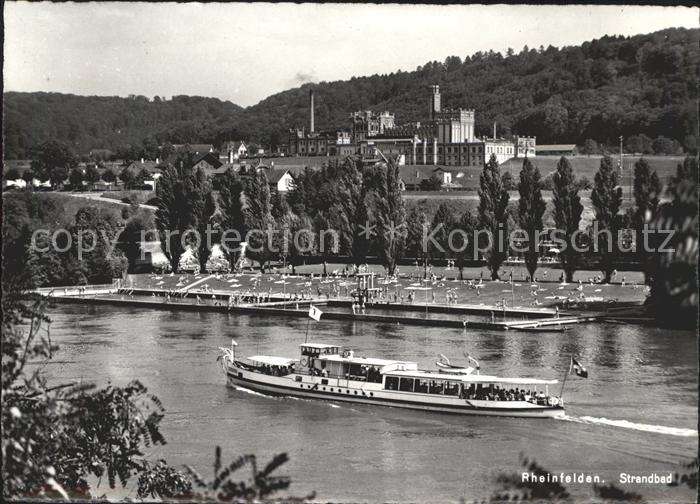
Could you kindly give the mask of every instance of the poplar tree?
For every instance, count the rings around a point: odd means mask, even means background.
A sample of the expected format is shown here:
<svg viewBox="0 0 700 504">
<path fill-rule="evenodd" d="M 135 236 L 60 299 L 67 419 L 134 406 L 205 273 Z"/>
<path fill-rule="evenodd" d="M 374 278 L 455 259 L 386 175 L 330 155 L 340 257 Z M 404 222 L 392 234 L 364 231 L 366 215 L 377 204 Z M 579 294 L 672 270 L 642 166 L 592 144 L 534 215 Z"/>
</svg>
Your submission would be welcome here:
<svg viewBox="0 0 700 504">
<path fill-rule="evenodd" d="M 577 266 L 578 252 L 575 248 L 575 233 L 579 228 L 583 207 L 578 191 L 578 185 L 571 165 L 567 158 L 561 157 L 557 165 L 553 178 L 553 191 L 554 219 L 556 228 L 561 234 L 560 238 L 564 243 L 560 252 L 559 256 L 565 276 L 566 282 L 572 282 Z"/>
<path fill-rule="evenodd" d="M 376 200 L 377 204 L 376 217 L 378 233 L 379 255 L 389 275 L 393 275 L 395 271 L 397 262 L 400 257 L 405 244 L 406 226 L 406 213 L 399 181 L 399 167 L 395 162 L 389 161 L 382 169 L 383 176 L 379 196 Z"/>
<path fill-rule="evenodd" d="M 211 255 L 211 247 L 218 237 L 210 232 L 213 230 L 213 217 L 217 209 L 211 179 L 203 168 L 197 168 L 189 179 L 192 183 L 191 190 L 192 206 L 194 214 L 195 226 L 199 236 L 197 255 L 200 266 L 200 271 L 205 271 L 208 260 Z"/>
<path fill-rule="evenodd" d="M 656 249 L 652 257 L 650 309 L 652 313 L 661 321 L 669 325 L 696 328 L 698 305 L 698 289 L 697 278 L 699 241 L 698 236 L 698 160 L 687 156 L 683 164 L 678 165 L 676 176 L 670 180 L 667 191 L 668 202 L 661 204 L 651 227 L 658 232 L 653 237 L 653 244 Z"/>
<path fill-rule="evenodd" d="M 474 235 L 474 231 L 477 226 L 477 220 L 468 209 L 462 215 L 457 226 L 459 233 L 454 233 L 452 242 L 456 250 L 456 264 L 460 273 L 460 280 L 464 279 L 463 275 L 464 267 L 469 260 L 474 259 L 474 245 L 473 241 Z"/>
<path fill-rule="evenodd" d="M 423 242 L 423 229 L 429 225 L 428 219 L 425 213 L 414 206 L 407 215 L 406 224 L 406 256 L 415 258 L 420 263 L 425 263 L 428 256 L 428 251 Z"/>
<path fill-rule="evenodd" d="M 235 267 L 238 258 L 236 252 L 246 233 L 244 210 L 247 206 L 247 202 L 243 182 L 238 174 L 233 168 L 229 168 L 224 174 L 221 180 L 218 197 L 219 213 L 220 218 L 219 227 L 223 248 L 232 269 Z M 237 238 L 238 244 L 235 244 L 234 238 Z"/>
<path fill-rule="evenodd" d="M 645 282 L 648 284 L 650 280 L 649 267 L 649 260 L 650 254 L 644 247 L 644 239 L 643 232 L 644 226 L 649 224 L 657 212 L 659 204 L 659 199 L 662 189 L 662 185 L 656 171 L 651 171 L 649 164 L 644 158 L 640 158 L 635 164 L 634 169 L 634 183 L 633 194 L 635 202 L 635 207 L 632 216 L 632 226 L 635 232 L 636 238 L 636 254 L 645 273 Z"/>
<path fill-rule="evenodd" d="M 439 250 L 434 244 L 430 246 L 433 241 L 429 242 L 429 248 L 430 256 L 434 258 L 438 257 L 443 258 L 452 257 L 448 241 L 450 232 L 456 227 L 456 221 L 450 209 L 447 204 L 443 202 L 438 207 L 431 223 L 432 228 L 430 232 L 434 240 L 443 251 Z"/>
<path fill-rule="evenodd" d="M 503 186 L 496 157 L 492 154 L 490 159 L 484 168 L 480 176 L 479 201 L 478 209 L 479 215 L 479 228 L 488 231 L 491 236 L 491 243 L 485 254 L 486 260 L 491 273 L 492 281 L 499 278 L 498 271 L 507 256 L 507 238 L 508 234 L 507 223 L 508 216 L 507 209 L 509 198 L 509 194 Z M 487 244 L 482 239 L 479 245 L 482 251 Z M 503 243 L 499 243 L 501 237 L 503 237 Z"/>
<path fill-rule="evenodd" d="M 518 187 L 520 198 L 519 197 L 518 215 L 521 229 L 527 234 L 527 249 L 525 253 L 525 265 L 532 280 L 536 271 L 539 258 L 539 237 L 537 232 L 543 230 L 543 216 L 546 206 L 541 192 L 542 184 L 539 169 L 531 163 L 529 159 L 525 158 L 521 169 Z"/>
<path fill-rule="evenodd" d="M 609 155 L 605 155 L 601 160 L 599 169 L 594 177 L 594 185 L 591 195 L 591 199 L 595 212 L 595 216 L 598 226 L 598 234 L 591 238 L 597 242 L 597 250 L 600 255 L 600 268 L 604 275 L 604 283 L 610 282 L 618 253 L 617 233 L 619 228 L 617 215 L 622 203 L 622 189 L 619 185 L 617 172 Z"/>
<path fill-rule="evenodd" d="M 162 251 L 170 263 L 173 272 L 177 272 L 180 259 L 186 247 L 191 246 L 196 242 L 196 235 L 189 230 L 200 232 L 200 243 L 197 251 L 200 264 L 206 264 L 210 251 L 206 250 L 206 236 L 201 234 L 214 213 L 215 207 L 213 201 L 211 183 L 207 174 L 200 168 L 192 169 L 193 154 L 186 153 L 173 164 L 166 167 L 156 186 L 157 207 L 156 212 L 156 227 L 158 231 Z M 183 244 L 183 237 L 186 233 L 188 238 Z"/>
<path fill-rule="evenodd" d="M 270 252 L 267 233 L 274 223 L 271 213 L 270 192 L 267 177 L 262 170 L 257 172 L 247 179 L 245 186 L 246 199 L 248 203 L 243 211 L 245 224 L 248 231 L 248 244 L 250 252 L 248 255 L 259 262 L 261 270 L 264 274 L 265 264 L 270 259 Z"/>
</svg>

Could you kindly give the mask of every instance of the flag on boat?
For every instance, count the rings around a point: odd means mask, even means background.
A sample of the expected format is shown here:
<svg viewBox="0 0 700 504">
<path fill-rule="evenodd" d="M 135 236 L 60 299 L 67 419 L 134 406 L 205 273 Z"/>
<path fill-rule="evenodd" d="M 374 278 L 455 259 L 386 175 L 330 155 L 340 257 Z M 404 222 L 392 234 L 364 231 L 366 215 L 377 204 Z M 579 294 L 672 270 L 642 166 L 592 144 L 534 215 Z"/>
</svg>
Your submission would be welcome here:
<svg viewBox="0 0 700 504">
<path fill-rule="evenodd" d="M 312 305 L 310 305 L 308 316 L 316 321 L 320 321 L 321 316 L 323 312 L 319 309 L 316 307 Z"/>
<path fill-rule="evenodd" d="M 571 359 L 569 374 L 573 370 L 576 375 L 583 378 L 588 378 L 588 373 L 585 367 L 578 361 L 572 356 Z"/>
</svg>

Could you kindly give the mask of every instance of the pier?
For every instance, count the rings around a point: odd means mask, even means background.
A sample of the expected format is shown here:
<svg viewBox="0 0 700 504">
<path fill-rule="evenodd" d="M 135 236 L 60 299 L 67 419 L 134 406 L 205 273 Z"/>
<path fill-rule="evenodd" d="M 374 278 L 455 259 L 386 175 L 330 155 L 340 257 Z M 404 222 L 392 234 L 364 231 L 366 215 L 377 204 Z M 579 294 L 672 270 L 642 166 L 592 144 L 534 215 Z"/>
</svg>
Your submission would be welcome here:
<svg viewBox="0 0 700 504">
<path fill-rule="evenodd" d="M 323 307 L 323 319 L 433 327 L 482 329 L 502 331 L 553 332 L 562 332 L 570 325 L 591 322 L 604 318 L 606 314 L 598 313 L 577 315 L 569 314 L 556 315 L 556 311 L 550 308 L 504 308 L 500 306 L 463 304 L 453 305 L 437 304 L 376 302 L 367 304 L 364 313 L 352 313 L 352 298 L 328 299 L 321 297 L 296 300 L 285 299 L 282 295 L 272 295 L 263 302 L 245 301 L 229 305 L 230 292 L 216 290 L 203 293 L 181 290 L 174 293 L 165 290 L 141 288 L 134 289 L 120 288 L 115 285 L 92 285 L 87 286 L 47 289 L 39 289 L 35 292 L 51 298 L 51 302 L 96 305 L 127 306 L 163 310 L 307 318 L 309 305 Z"/>
</svg>

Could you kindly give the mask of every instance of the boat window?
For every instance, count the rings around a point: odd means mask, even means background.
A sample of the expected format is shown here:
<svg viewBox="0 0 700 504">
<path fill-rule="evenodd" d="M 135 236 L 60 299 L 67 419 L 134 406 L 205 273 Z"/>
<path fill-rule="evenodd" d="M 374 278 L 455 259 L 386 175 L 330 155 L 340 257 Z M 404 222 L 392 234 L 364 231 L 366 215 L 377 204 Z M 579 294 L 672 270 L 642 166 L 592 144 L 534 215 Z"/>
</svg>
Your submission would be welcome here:
<svg viewBox="0 0 700 504">
<path fill-rule="evenodd" d="M 445 386 L 444 393 L 446 395 L 458 395 L 459 391 L 459 383 L 455 382 L 452 382 L 448 381 Z"/>
<path fill-rule="evenodd" d="M 416 380 L 415 381 L 415 387 L 414 391 L 416 392 L 423 393 L 428 393 L 429 380 L 426 380 L 418 379 Z"/>
<path fill-rule="evenodd" d="M 429 389 L 429 393 L 434 394 L 442 394 L 443 392 L 444 385 L 444 381 L 436 381 L 434 380 L 430 382 Z"/>
<path fill-rule="evenodd" d="M 388 390 L 398 390 L 399 378 L 394 376 L 387 376 L 385 382 L 385 389 Z"/>
<path fill-rule="evenodd" d="M 401 377 L 400 379 L 399 390 L 404 391 L 412 392 L 413 391 L 414 379 L 412 378 L 407 378 Z"/>
</svg>

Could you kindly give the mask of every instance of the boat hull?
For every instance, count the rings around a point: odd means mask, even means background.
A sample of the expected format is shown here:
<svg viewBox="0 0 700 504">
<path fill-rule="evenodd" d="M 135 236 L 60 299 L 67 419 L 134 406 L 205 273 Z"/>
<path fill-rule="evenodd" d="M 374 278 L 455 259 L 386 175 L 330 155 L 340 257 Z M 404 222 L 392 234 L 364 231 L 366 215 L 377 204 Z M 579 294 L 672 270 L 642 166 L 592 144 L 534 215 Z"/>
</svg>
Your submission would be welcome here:
<svg viewBox="0 0 700 504">
<path fill-rule="evenodd" d="M 249 372 L 231 366 L 225 369 L 228 386 L 240 387 L 268 395 L 297 397 L 337 402 L 358 403 L 444 413 L 470 415 L 539 418 L 551 418 L 564 416 L 564 406 L 542 406 L 520 401 L 470 401 L 455 397 L 435 399 L 425 394 L 383 390 L 380 384 L 371 384 L 372 388 L 363 388 L 364 383 L 351 381 L 302 376 L 300 382 L 295 375 L 279 377 Z"/>
</svg>

